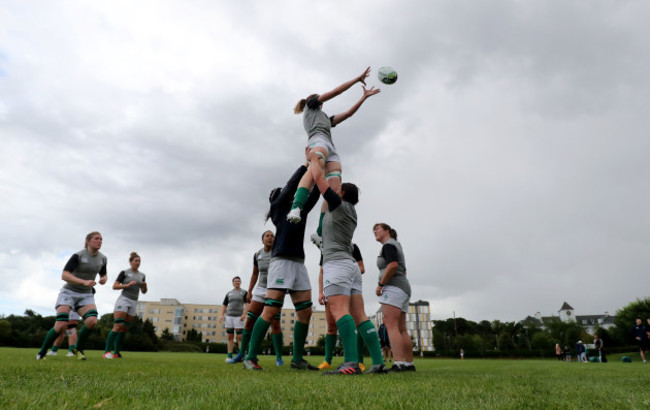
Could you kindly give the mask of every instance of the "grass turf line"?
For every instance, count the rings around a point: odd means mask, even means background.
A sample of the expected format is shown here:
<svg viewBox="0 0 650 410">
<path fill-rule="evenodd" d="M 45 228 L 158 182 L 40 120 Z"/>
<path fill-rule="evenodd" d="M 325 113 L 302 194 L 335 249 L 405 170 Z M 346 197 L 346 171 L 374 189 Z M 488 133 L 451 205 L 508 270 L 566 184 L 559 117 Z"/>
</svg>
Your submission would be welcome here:
<svg viewBox="0 0 650 410">
<path fill-rule="evenodd" d="M 650 382 L 650 365 L 644 365 L 637 360 L 630 364 L 622 363 L 614 356 L 608 364 L 590 363 L 585 364 L 559 362 L 555 360 L 492 360 L 416 359 L 417 372 L 381 375 L 323 377 L 320 372 L 297 371 L 289 369 L 289 359 L 283 367 L 275 367 L 274 356 L 260 356 L 260 364 L 266 369 L 261 372 L 245 371 L 240 364 L 225 364 L 225 355 L 190 353 L 149 353 L 125 352 L 126 359 L 102 360 L 100 351 L 86 351 L 88 360 L 82 361 L 61 355 L 42 361 L 35 361 L 35 349 L 0 348 L 0 402 L 3 408 L 225 408 L 388 408 L 393 409 L 438 408 L 647 408 L 650 404 L 650 398 L 642 393 Z M 313 364 L 319 364 L 323 357 L 313 356 L 308 359 Z M 336 358 L 334 364 L 338 365 L 342 358 Z"/>
</svg>

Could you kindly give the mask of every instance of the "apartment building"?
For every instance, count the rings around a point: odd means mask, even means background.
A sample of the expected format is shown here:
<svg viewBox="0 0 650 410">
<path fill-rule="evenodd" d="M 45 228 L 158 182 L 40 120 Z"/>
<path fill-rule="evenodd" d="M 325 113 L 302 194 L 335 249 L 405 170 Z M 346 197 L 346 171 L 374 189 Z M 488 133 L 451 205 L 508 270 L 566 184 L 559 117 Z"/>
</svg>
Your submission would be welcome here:
<svg viewBox="0 0 650 410">
<path fill-rule="evenodd" d="M 160 337 L 165 329 L 169 329 L 175 340 L 182 341 L 186 339 L 187 332 L 192 329 L 202 333 L 203 341 L 209 343 L 227 343 L 227 335 L 223 324 L 219 320 L 223 306 L 216 305 L 181 303 L 177 299 L 169 298 L 164 298 L 157 302 L 138 301 L 136 315 L 145 320 L 150 320 L 154 325 L 156 334 Z M 315 346 L 320 336 L 325 335 L 327 329 L 325 312 L 313 309 L 306 342 L 306 346 Z M 284 344 L 291 345 L 293 340 L 294 323 L 297 319 L 294 309 L 282 309 L 280 322 L 283 334 Z"/>
<path fill-rule="evenodd" d="M 409 334 L 414 342 L 413 349 L 420 352 L 429 351 L 434 351 L 432 328 L 432 324 L 430 316 L 430 309 L 429 302 L 420 300 L 409 304 L 409 310 L 406 316 L 406 326 Z M 378 329 L 383 321 L 383 315 L 381 307 L 371 319 Z"/>
</svg>

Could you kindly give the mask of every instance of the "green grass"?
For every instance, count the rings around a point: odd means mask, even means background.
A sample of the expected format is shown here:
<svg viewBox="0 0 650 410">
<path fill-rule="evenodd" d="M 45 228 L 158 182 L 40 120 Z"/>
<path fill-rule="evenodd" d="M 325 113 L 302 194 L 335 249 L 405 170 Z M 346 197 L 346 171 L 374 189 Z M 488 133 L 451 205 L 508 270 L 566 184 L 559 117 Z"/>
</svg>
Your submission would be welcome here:
<svg viewBox="0 0 650 410">
<path fill-rule="evenodd" d="M 0 408 L 160 408 L 263 408 L 383 408 L 398 409 L 427 408 L 650 408 L 650 397 L 646 392 L 650 382 L 650 365 L 643 365 L 635 354 L 629 354 L 635 362 L 628 364 L 621 363 L 619 354 L 606 364 L 591 363 L 585 364 L 559 362 L 555 360 L 494 360 L 420 359 L 416 361 L 417 372 L 371 376 L 323 377 L 317 372 L 290 371 L 287 356 L 285 367 L 276 368 L 272 357 L 261 357 L 262 372 L 247 372 L 239 364 L 229 365 L 224 362 L 225 355 L 190 353 L 144 353 L 126 352 L 123 360 L 103 360 L 99 351 L 88 351 L 86 361 L 65 357 L 65 351 L 44 361 L 35 361 L 36 349 L 0 348 Z M 317 365 L 323 357 L 308 358 Z"/>
</svg>

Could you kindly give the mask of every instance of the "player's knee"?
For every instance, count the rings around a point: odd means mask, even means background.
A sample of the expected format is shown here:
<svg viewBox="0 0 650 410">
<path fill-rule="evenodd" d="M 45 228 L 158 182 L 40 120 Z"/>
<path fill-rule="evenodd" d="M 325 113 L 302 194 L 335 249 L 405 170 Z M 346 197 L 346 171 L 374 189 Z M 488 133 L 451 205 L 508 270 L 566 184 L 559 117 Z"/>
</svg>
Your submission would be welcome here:
<svg viewBox="0 0 650 410">
<path fill-rule="evenodd" d="M 91 329 L 95 328 L 97 324 L 97 317 L 92 316 L 85 319 L 84 324 L 86 328 Z"/>
</svg>

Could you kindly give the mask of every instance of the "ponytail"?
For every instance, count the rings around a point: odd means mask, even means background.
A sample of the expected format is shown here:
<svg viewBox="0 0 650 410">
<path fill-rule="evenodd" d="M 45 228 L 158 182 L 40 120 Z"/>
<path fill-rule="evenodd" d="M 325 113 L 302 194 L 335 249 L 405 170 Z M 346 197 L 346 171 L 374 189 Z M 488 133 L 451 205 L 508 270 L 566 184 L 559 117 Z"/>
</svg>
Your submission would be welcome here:
<svg viewBox="0 0 650 410">
<path fill-rule="evenodd" d="M 294 114 L 299 114 L 303 112 L 305 105 L 306 107 L 307 100 L 305 99 L 301 99 L 296 105 L 294 108 Z"/>
<path fill-rule="evenodd" d="M 311 94 L 306 98 L 299 101 L 294 108 L 294 114 L 298 114 L 303 112 L 306 105 L 307 105 L 307 101 L 308 101 L 313 98 L 319 96 L 319 94 Z"/>
</svg>

